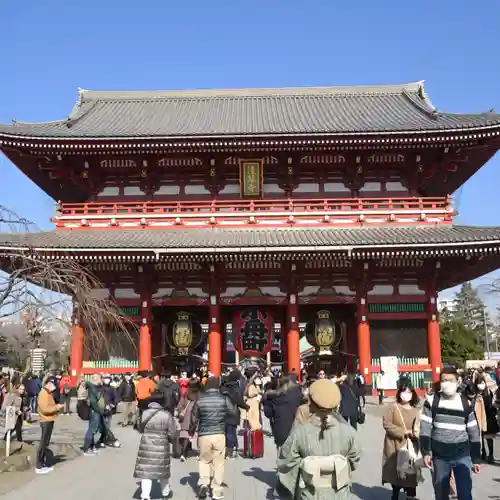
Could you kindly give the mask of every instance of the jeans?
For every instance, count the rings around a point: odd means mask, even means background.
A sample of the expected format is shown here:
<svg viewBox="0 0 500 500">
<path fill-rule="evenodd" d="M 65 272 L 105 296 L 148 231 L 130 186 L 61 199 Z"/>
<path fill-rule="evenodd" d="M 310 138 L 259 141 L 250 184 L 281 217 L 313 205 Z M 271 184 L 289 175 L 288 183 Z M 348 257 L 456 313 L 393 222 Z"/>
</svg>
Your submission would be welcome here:
<svg viewBox="0 0 500 500">
<path fill-rule="evenodd" d="M 101 421 L 101 415 L 96 412 L 91 410 L 89 420 L 88 427 L 84 439 L 84 445 L 83 449 L 85 453 L 86 452 L 94 447 L 94 438 L 95 434 L 101 430 L 101 432 L 105 432 L 102 428 Z"/>
<path fill-rule="evenodd" d="M 47 450 L 50 443 L 51 438 L 54 425 L 54 421 L 41 421 L 40 424 L 41 432 L 41 436 L 37 451 L 36 460 L 36 468 L 40 469 L 47 466 L 46 461 Z"/>
<path fill-rule="evenodd" d="M 226 444 L 228 449 L 233 450 L 238 450 L 238 445 L 237 426 L 235 425 L 227 425 L 226 423 Z"/>
<path fill-rule="evenodd" d="M 36 413 L 37 411 L 37 406 L 38 396 L 36 395 L 34 395 L 30 397 L 30 409 L 32 413 Z"/>
<path fill-rule="evenodd" d="M 101 432 L 101 436 L 99 440 L 99 444 L 111 444 L 116 442 L 117 440 L 113 433 L 111 430 L 112 413 L 109 413 L 102 416 L 100 422 Z"/>
<path fill-rule="evenodd" d="M 455 460 L 447 460 L 433 457 L 433 481 L 436 500 L 448 500 L 450 492 L 450 478 L 452 471 L 455 478 L 456 490 L 459 500 L 472 500 L 472 462 L 470 456 L 466 456 Z"/>
</svg>

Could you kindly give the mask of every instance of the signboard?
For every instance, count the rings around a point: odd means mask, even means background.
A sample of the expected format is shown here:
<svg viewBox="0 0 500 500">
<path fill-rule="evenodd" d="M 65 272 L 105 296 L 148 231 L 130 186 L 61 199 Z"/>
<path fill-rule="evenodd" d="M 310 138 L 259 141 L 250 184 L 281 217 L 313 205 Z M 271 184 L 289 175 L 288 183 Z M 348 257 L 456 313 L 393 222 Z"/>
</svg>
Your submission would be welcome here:
<svg viewBox="0 0 500 500">
<path fill-rule="evenodd" d="M 263 172 L 263 160 L 240 160 L 240 189 L 242 197 L 250 197 L 259 198 L 262 194 Z"/>
<path fill-rule="evenodd" d="M 235 312 L 233 320 L 233 330 L 236 336 L 236 350 L 243 356 L 262 356 L 267 354 L 271 349 L 272 343 L 273 323 L 272 314 L 257 307 L 249 307 L 245 309 Z"/>
<path fill-rule="evenodd" d="M 380 375 L 381 378 L 379 388 L 386 390 L 396 390 L 398 386 L 399 377 L 398 368 L 398 358 L 395 356 L 384 356 L 380 358 L 380 369 L 385 373 Z"/>
<path fill-rule="evenodd" d="M 17 417 L 15 408 L 12 406 L 8 406 L 5 410 L 5 429 L 6 431 L 13 430 L 15 427 Z"/>
</svg>

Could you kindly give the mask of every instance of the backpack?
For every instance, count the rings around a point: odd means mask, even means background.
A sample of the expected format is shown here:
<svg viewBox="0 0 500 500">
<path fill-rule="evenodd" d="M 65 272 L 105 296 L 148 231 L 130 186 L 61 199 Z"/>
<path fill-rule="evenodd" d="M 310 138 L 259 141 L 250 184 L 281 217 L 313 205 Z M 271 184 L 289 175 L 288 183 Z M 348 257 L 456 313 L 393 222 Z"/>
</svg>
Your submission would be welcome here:
<svg viewBox="0 0 500 500">
<path fill-rule="evenodd" d="M 470 402 L 464 394 L 460 394 L 461 399 L 465 417 L 464 417 L 466 424 L 468 419 L 469 415 L 472 412 L 472 408 Z M 433 422 L 436 416 L 441 396 L 439 392 L 434 395 L 431 409 Z"/>
<path fill-rule="evenodd" d="M 87 400 L 80 400 L 78 401 L 77 402 L 77 413 L 80 419 L 84 421 L 88 421 L 90 418 L 90 406 Z"/>
</svg>

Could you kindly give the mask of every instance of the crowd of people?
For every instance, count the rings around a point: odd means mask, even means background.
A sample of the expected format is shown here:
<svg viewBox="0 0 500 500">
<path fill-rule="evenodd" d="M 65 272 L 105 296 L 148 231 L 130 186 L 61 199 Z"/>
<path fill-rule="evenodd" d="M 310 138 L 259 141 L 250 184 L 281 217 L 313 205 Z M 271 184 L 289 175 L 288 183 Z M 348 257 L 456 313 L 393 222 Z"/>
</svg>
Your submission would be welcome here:
<svg viewBox="0 0 500 500">
<path fill-rule="evenodd" d="M 95 456 L 102 448 L 122 446 L 112 431 L 112 419 L 119 407 L 119 425 L 133 427 L 142 434 L 133 476 L 141 481 L 141 500 L 149 500 L 153 482 L 159 481 L 165 499 L 172 495 L 169 481 L 171 456 L 185 463 L 196 448 L 198 456 L 199 498 L 223 499 L 225 460 L 240 458 L 239 427 L 244 431 L 243 456 L 253 458 L 263 455 L 263 443 L 259 445 L 259 437 L 263 432 L 263 417 L 268 418 L 278 457 L 276 491 L 280 498 L 341 500 L 349 498 L 351 473 L 359 462 L 361 450 L 356 434 L 357 427 L 364 422 L 365 382 L 359 373 L 328 377 L 323 370 L 316 374 L 276 373 L 264 369 L 243 373 L 236 369 L 231 369 L 219 377 L 182 371 L 179 375 L 143 373 L 118 377 L 95 374 L 88 382 L 81 378 L 76 387 L 76 410 L 80 418 L 88 422 L 83 451 L 86 456 Z M 481 460 L 494 464 L 493 438 L 500 431 L 497 416 L 500 393 L 493 378 L 481 369 L 466 372 L 443 368 L 440 380 L 423 399 L 419 398 L 408 377 L 401 376 L 395 400 L 387 405 L 382 424 L 385 431 L 382 467 L 382 482 L 392 486 L 392 500 L 398 500 L 402 490 L 408 500 L 415 499 L 423 468 L 431 468 L 436 500 L 472 499 L 472 472 L 479 473 Z M 62 374 L 40 379 L 36 376 L 0 378 L 0 392 L 4 406 L 14 405 L 18 418 L 11 434 L 21 442 L 23 421 L 29 419 L 34 407 L 39 415 L 41 435 L 37 456 L 36 472 L 43 475 L 53 469 L 45 462 L 55 419 L 59 414 L 72 412 L 70 378 Z"/>
</svg>

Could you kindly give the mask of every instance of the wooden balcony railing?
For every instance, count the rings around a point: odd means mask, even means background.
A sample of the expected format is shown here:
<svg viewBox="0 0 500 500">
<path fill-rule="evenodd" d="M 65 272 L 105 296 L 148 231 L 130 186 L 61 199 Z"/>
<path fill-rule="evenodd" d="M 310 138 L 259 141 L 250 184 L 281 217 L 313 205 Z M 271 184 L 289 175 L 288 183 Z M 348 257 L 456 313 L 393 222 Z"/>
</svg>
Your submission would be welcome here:
<svg viewBox="0 0 500 500">
<path fill-rule="evenodd" d="M 172 226 L 184 225 L 188 226 L 261 224 L 266 226 L 295 224 L 300 225 L 337 224 L 390 223 L 425 223 L 450 222 L 453 215 L 452 200 L 448 197 L 421 198 L 415 197 L 400 198 L 285 199 L 275 200 L 222 200 L 149 202 L 89 203 L 68 203 L 58 206 L 57 213 L 53 220 L 58 228 L 93 227 L 102 227 Z"/>
</svg>

